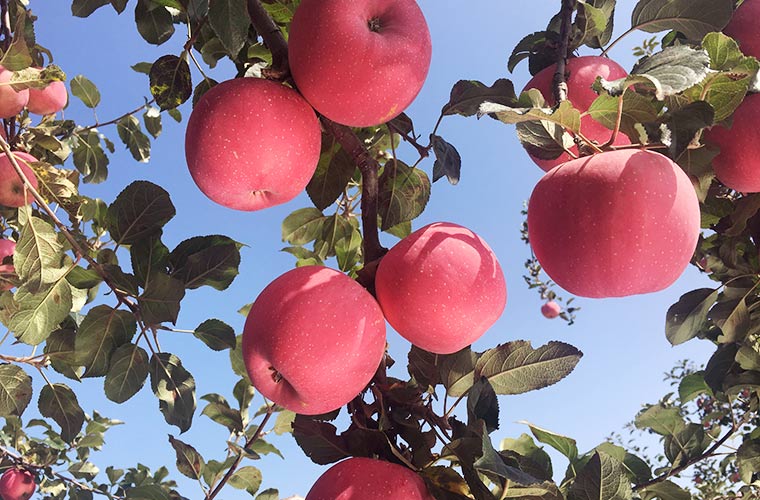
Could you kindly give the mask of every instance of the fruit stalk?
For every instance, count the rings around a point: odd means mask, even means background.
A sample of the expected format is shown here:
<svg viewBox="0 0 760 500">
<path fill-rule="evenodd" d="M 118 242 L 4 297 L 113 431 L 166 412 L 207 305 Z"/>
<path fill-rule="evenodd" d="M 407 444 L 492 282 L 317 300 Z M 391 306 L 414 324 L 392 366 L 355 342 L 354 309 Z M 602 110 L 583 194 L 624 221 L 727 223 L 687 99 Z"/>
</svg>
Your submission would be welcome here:
<svg viewBox="0 0 760 500">
<path fill-rule="evenodd" d="M 562 0 L 562 6 L 559 14 L 561 18 L 560 39 L 560 45 L 558 51 L 557 65 L 553 80 L 554 101 L 558 104 L 567 99 L 568 88 L 565 79 L 566 65 L 569 48 L 570 31 L 572 24 L 572 15 L 575 9 L 576 4 L 576 0 Z"/>
</svg>

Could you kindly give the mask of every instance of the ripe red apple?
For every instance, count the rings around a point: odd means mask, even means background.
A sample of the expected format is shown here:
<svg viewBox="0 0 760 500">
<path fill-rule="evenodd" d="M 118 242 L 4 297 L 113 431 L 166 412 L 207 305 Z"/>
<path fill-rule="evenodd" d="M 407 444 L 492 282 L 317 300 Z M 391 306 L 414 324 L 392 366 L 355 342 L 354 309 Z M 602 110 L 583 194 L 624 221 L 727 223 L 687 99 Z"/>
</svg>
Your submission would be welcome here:
<svg viewBox="0 0 760 500">
<path fill-rule="evenodd" d="M 10 240 L 2 238 L 4 239 L 0 239 L 0 275 L 11 274 L 15 272 L 15 269 L 13 265 L 13 255 L 16 247 L 16 243 Z M 13 285 L 7 282 L 0 281 L 0 291 L 9 290 L 13 288 Z"/>
<path fill-rule="evenodd" d="M 24 469 L 14 467 L 5 471 L 0 479 L 0 497 L 3 500 L 28 500 L 34 493 L 36 486 L 34 475 L 30 472 Z"/>
<path fill-rule="evenodd" d="M 574 106 L 584 114 L 598 96 L 591 88 L 597 77 L 601 76 L 607 80 L 616 80 L 627 76 L 626 70 L 614 61 L 608 58 L 599 56 L 582 56 L 568 59 L 566 67 L 566 81 L 568 88 L 568 99 Z M 557 65 L 552 65 L 538 72 L 526 85 L 523 91 L 534 88 L 540 91 L 545 98 L 547 106 L 555 106 L 553 87 L 553 80 Z M 601 144 L 607 142 L 611 137 L 612 131 L 594 119 L 589 114 L 581 117 L 581 132 L 584 136 Z M 564 153 L 554 160 L 545 160 L 537 158 L 531 155 L 531 159 L 546 172 L 556 166 L 572 159 L 568 153 Z M 630 144 L 629 138 L 625 134 L 619 133 L 614 145 L 621 145 Z M 574 146 L 570 149 L 574 154 L 578 154 L 578 147 Z"/>
<path fill-rule="evenodd" d="M 62 110 L 66 105 L 68 101 L 68 94 L 64 82 L 58 81 L 53 81 L 44 88 L 41 89 L 29 88 L 29 98 L 27 106 L 28 111 L 35 114 L 42 115 L 54 114 Z"/>
<path fill-rule="evenodd" d="M 329 469 L 316 481 L 307 495 L 305 500 L 434 500 L 421 477 L 409 468 L 381 460 L 359 457 L 354 457 L 335 464 Z"/>
<path fill-rule="evenodd" d="M 543 304 L 541 308 L 541 312 L 543 316 L 549 319 L 553 319 L 559 316 L 561 312 L 561 306 L 554 301 L 549 301 Z"/>
<path fill-rule="evenodd" d="M 320 414 L 329 412 L 343 406 L 360 393 L 369 382 L 379 366 L 385 350 L 385 322 L 381 309 L 373 297 L 359 283 L 339 272 L 322 266 L 307 266 L 290 270 L 276 279 L 263 290 L 252 306 L 245 324 L 242 341 L 243 357 L 252 383 L 265 397 L 290 410 L 303 414 Z"/>
<path fill-rule="evenodd" d="M 499 317 L 504 310 L 507 294 L 503 272 L 494 253 L 484 240 L 468 229 L 456 224 L 441 222 L 428 225 L 414 232 L 394 246 L 381 260 L 377 270 L 375 282 L 377 298 L 389 323 L 397 332 L 416 346 L 431 352 L 441 354 L 453 353 L 471 344 L 485 333 Z"/>
<path fill-rule="evenodd" d="M 297 92 L 276 82 L 255 78 L 237 78 L 217 85 L 204 94 L 193 110 L 187 125 L 185 148 L 187 163 L 193 179 L 203 193 L 216 203 L 233 209 L 251 211 L 285 203 L 301 193 L 315 171 L 320 156 L 321 142 L 321 130 L 314 111 Z"/>
<path fill-rule="evenodd" d="M 10 85 L 3 85 L 11 80 L 13 72 L 0 66 L 0 85 L 0 101 L 0 118 L 12 118 L 19 114 L 27 104 L 29 99 L 29 91 L 26 89 L 16 92 Z"/>
<path fill-rule="evenodd" d="M 741 51 L 746 55 L 760 58 L 760 33 L 757 28 L 757 20 L 760 16 L 760 1 L 756 0 L 745 0 L 741 5 L 734 13 L 732 18 L 729 23 L 724 29 L 724 33 L 730 36 L 739 42 Z"/>
<path fill-rule="evenodd" d="M 757 140 L 757 133 L 754 124 L 760 111 L 760 94 L 748 94 L 733 116 L 733 124 L 730 129 L 720 125 L 716 125 L 706 132 L 704 137 L 707 142 L 717 145 L 720 149 L 719 155 L 713 159 L 713 168 L 718 179 L 726 186 L 737 191 L 747 193 L 760 191 L 760 145 Z"/>
<path fill-rule="evenodd" d="M 299 90 L 319 113 L 336 122 L 355 127 L 373 126 L 386 122 L 397 116 L 409 106 L 421 89 L 428 72 L 432 51 L 429 31 L 423 15 L 415 0 L 302 0 L 294 15 L 289 36 L 289 62 L 292 75 Z"/>
<path fill-rule="evenodd" d="M 25 191 L 24 184 L 13 167 L 6 154 L 0 154 L 0 205 L 17 208 L 31 203 L 32 199 L 32 195 Z M 37 190 L 38 184 L 36 176 L 33 170 L 29 167 L 28 163 L 39 161 L 28 153 L 15 151 L 13 153 L 19 165 L 33 187 Z"/>
<path fill-rule="evenodd" d="M 625 296 L 656 291 L 666 288 L 678 278 L 689 263 L 695 249 L 700 229 L 700 211 L 697 197 L 689 178 L 678 165 L 659 153 L 630 149 L 602 153 L 567 162 L 544 175 L 533 190 L 528 206 L 528 230 L 530 243 L 539 262 L 548 275 L 561 287 L 576 295 L 595 298 Z"/>
</svg>

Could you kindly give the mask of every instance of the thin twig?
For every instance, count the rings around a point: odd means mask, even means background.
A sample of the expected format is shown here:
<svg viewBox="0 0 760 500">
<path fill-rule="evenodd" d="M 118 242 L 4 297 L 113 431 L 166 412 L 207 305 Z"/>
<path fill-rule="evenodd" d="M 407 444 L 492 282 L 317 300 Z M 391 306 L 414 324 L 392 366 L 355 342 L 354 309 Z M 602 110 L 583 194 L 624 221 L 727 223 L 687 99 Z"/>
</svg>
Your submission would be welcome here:
<svg viewBox="0 0 760 500">
<path fill-rule="evenodd" d="M 562 5 L 560 13 L 561 20 L 560 37 L 560 46 L 558 51 L 556 68 L 553 80 L 554 102 L 558 105 L 567 99 L 568 89 L 565 76 L 572 22 L 572 15 L 575 9 L 576 4 L 576 0 L 562 0 Z"/>
<path fill-rule="evenodd" d="M 115 124 L 127 117 L 135 114 L 150 106 L 155 102 L 155 98 L 138 107 L 131 111 L 111 120 L 104 122 L 99 122 L 89 126 L 79 129 L 74 130 L 73 134 L 79 134 L 96 128 L 110 125 Z"/>
</svg>

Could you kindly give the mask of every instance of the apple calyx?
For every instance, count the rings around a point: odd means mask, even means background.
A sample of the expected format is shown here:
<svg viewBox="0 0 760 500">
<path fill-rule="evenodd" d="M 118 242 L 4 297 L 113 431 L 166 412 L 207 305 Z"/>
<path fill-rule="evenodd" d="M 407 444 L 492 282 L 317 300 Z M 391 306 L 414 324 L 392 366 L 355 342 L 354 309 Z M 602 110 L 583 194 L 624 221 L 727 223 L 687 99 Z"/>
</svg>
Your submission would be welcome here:
<svg viewBox="0 0 760 500">
<path fill-rule="evenodd" d="M 370 19 L 369 18 L 368 24 L 369 30 L 372 32 L 379 33 L 382 26 L 380 19 L 378 17 L 374 17 Z"/>
</svg>

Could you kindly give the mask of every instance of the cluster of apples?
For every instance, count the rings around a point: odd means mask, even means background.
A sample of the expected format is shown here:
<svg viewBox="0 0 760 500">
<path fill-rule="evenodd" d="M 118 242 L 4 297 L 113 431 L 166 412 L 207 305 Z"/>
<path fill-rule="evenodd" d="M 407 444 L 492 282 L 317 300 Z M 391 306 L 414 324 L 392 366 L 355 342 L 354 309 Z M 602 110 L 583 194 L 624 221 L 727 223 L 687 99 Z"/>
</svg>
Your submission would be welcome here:
<svg viewBox="0 0 760 500">
<path fill-rule="evenodd" d="M 15 467 L 11 467 L 4 472 L 0 479 L 0 499 L 5 500 L 26 500 L 30 499 L 36 489 L 36 484 L 34 475 L 26 469 Z"/>
<path fill-rule="evenodd" d="M 54 114 L 62 110 L 68 102 L 68 94 L 64 83 L 60 81 L 55 81 L 40 89 L 31 88 L 17 91 L 7 84 L 13 76 L 13 72 L 0 65 L 0 118 L 13 118 L 25 108 L 31 113 L 42 115 Z"/>
<path fill-rule="evenodd" d="M 533 189 L 528 206 L 528 230 L 530 242 L 537 259 L 546 272 L 559 286 L 576 295 L 595 298 L 617 297 L 654 292 L 668 287 L 680 276 L 688 264 L 696 246 L 700 228 L 700 208 L 694 188 L 687 174 L 667 157 L 655 152 L 631 148 L 610 151 L 575 159 L 566 154 L 553 161 L 533 159 L 546 173 Z M 584 114 L 597 96 L 591 87 L 598 75 L 610 80 L 626 77 L 626 71 L 613 61 L 602 57 L 587 56 L 569 59 L 567 65 L 568 100 Z M 581 119 L 581 131 L 586 138 L 603 145 L 611 136 L 611 131 L 586 114 Z M 552 66 L 540 72 L 526 85 L 526 89 L 537 88 L 549 104 L 553 104 L 552 79 L 556 66 Z M 546 317 L 555 317 L 560 313 L 557 303 L 547 303 L 541 310 Z M 626 136 L 619 134 L 614 145 L 623 146 L 630 143 Z"/>
</svg>

